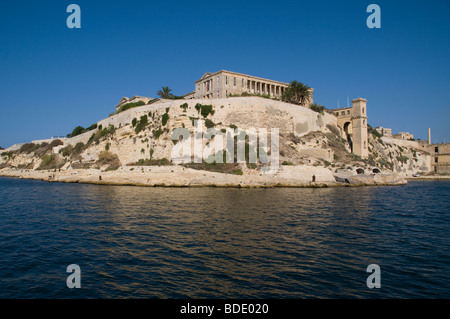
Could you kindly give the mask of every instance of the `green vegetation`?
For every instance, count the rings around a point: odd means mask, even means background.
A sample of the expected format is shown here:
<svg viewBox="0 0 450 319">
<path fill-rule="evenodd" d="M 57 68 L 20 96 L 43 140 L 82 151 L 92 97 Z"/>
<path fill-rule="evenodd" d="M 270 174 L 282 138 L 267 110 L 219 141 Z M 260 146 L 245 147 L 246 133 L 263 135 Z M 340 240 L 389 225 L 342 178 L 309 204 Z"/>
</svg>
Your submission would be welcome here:
<svg viewBox="0 0 450 319">
<path fill-rule="evenodd" d="M 288 166 L 292 166 L 294 164 L 292 162 L 288 161 L 284 161 L 283 160 L 282 165 Z"/>
<path fill-rule="evenodd" d="M 117 155 L 105 150 L 99 153 L 97 162 L 95 162 L 99 165 L 108 165 L 108 167 L 104 170 L 106 171 L 117 170 L 121 165 L 121 164 Z"/>
<path fill-rule="evenodd" d="M 163 89 L 157 91 L 157 94 L 160 98 L 165 99 L 173 99 L 171 100 L 180 99 L 184 99 L 184 97 L 182 96 L 178 96 L 171 93 L 172 89 L 171 89 L 167 86 L 165 86 L 161 88 Z"/>
<path fill-rule="evenodd" d="M 133 128 L 134 127 L 135 127 L 137 123 L 137 119 L 135 118 L 133 118 L 131 123 Z"/>
<path fill-rule="evenodd" d="M 155 139 L 159 139 L 159 138 L 163 132 L 163 131 L 160 127 L 158 130 L 154 130 L 152 131 L 153 135 L 153 136 Z"/>
<path fill-rule="evenodd" d="M 180 105 L 180 108 L 184 109 L 183 110 L 183 112 L 187 112 L 188 104 L 189 103 L 184 103 Z"/>
<path fill-rule="evenodd" d="M 382 135 L 371 126 L 368 123 L 367 126 L 368 133 L 373 135 L 374 137 L 379 138 L 382 136 Z"/>
<path fill-rule="evenodd" d="M 117 109 L 116 114 L 118 114 L 119 113 L 135 107 L 141 106 L 146 104 L 145 102 L 141 100 L 142 101 L 132 102 L 124 104 Z"/>
<path fill-rule="evenodd" d="M 235 126 L 237 125 L 231 124 L 228 126 L 233 129 L 237 129 L 239 127 Z"/>
<path fill-rule="evenodd" d="M 400 162 L 404 164 L 406 164 L 409 158 L 405 156 L 397 156 L 396 159 Z"/>
<path fill-rule="evenodd" d="M 324 110 L 326 108 L 322 105 L 319 105 L 319 104 L 314 103 L 310 105 L 310 109 L 323 115 L 324 114 Z"/>
<path fill-rule="evenodd" d="M 204 118 L 206 118 L 209 114 L 214 115 L 215 111 L 213 109 L 213 105 L 203 105 L 199 103 L 198 102 L 195 106 L 195 109 L 200 113 L 201 113 Z"/>
<path fill-rule="evenodd" d="M 63 161 L 58 160 L 57 156 L 53 154 L 49 155 L 50 154 L 45 154 L 42 158 L 39 167 L 36 169 L 41 170 L 54 169 L 58 169 L 63 166 L 65 162 Z"/>
<path fill-rule="evenodd" d="M 169 118 L 169 114 L 167 112 L 163 114 L 162 119 L 162 124 L 164 127 L 167 123 Z"/>
<path fill-rule="evenodd" d="M 147 106 L 148 105 L 152 104 L 158 101 L 160 99 L 156 98 L 154 99 L 150 100 L 147 102 Z"/>
<path fill-rule="evenodd" d="M 215 127 L 216 124 L 212 121 L 210 119 L 206 119 L 205 121 L 205 125 L 207 128 L 211 128 Z"/>
<path fill-rule="evenodd" d="M 100 125 L 99 128 L 96 132 L 92 134 L 87 143 L 86 148 L 93 143 L 94 143 L 98 144 L 101 138 L 106 137 L 110 135 L 114 135 L 116 130 L 114 126 L 112 125 L 110 125 L 106 128 L 100 129 Z"/>
<path fill-rule="evenodd" d="M 148 119 L 147 115 L 144 115 L 140 117 L 140 119 L 136 124 L 135 128 L 135 132 L 137 135 L 140 131 L 144 130 L 148 123 Z"/>
<path fill-rule="evenodd" d="M 231 174 L 236 175 L 243 175 L 243 171 L 242 170 L 238 168 L 239 169 L 233 169 L 231 173 Z"/>
<path fill-rule="evenodd" d="M 76 136 L 89 131 L 93 130 L 97 128 L 97 123 L 93 124 L 89 127 L 87 128 L 83 128 L 82 126 L 78 126 L 71 132 L 73 133 L 70 133 L 66 136 L 69 138 Z"/>
<path fill-rule="evenodd" d="M 296 104 L 305 105 L 308 100 L 310 99 L 311 95 L 310 87 L 300 82 L 296 81 L 291 81 L 289 85 L 285 90 L 283 94 L 282 99 L 283 101 Z"/>
<path fill-rule="evenodd" d="M 259 97 L 271 99 L 271 98 L 270 94 L 266 94 L 252 93 L 244 92 L 240 94 L 235 94 L 229 93 L 227 97 L 250 97 L 254 96 Z M 221 109 L 223 107 L 222 105 Z"/>
<path fill-rule="evenodd" d="M 141 166 L 162 166 L 171 165 L 170 161 L 166 158 L 163 158 L 158 160 L 154 159 L 141 159 L 136 162 L 132 164 L 128 164 L 128 165 Z"/>
</svg>

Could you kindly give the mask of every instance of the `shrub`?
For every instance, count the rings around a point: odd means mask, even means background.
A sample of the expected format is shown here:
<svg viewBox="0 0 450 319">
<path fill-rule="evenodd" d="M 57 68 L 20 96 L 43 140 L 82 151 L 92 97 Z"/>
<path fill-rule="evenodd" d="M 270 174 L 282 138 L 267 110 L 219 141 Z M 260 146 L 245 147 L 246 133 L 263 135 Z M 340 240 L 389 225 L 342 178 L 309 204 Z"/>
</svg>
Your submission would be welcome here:
<svg viewBox="0 0 450 319">
<path fill-rule="evenodd" d="M 163 131 L 160 127 L 158 130 L 154 130 L 152 131 L 153 135 L 154 138 L 157 139 L 158 139 L 163 132 Z"/>
<path fill-rule="evenodd" d="M 167 123 L 169 118 L 169 114 L 168 113 L 164 113 L 162 117 L 162 124 L 164 127 Z"/>
<path fill-rule="evenodd" d="M 243 175 L 243 171 L 240 169 L 234 169 L 231 173 L 234 175 Z"/>
<path fill-rule="evenodd" d="M 27 153 L 27 154 L 35 150 L 40 146 L 33 143 L 27 143 L 23 145 L 22 145 L 19 150 L 19 153 Z"/>
<path fill-rule="evenodd" d="M 52 154 L 51 155 L 47 154 L 46 154 L 42 157 L 41 161 L 40 166 L 39 164 L 38 170 L 55 169 L 59 168 L 65 163 L 63 162 L 59 163 L 59 162 L 56 155 Z"/>
<path fill-rule="evenodd" d="M 86 148 L 86 145 L 84 143 L 80 142 L 78 143 L 77 143 L 73 149 L 72 155 L 73 157 L 78 155 L 82 153 Z"/>
<path fill-rule="evenodd" d="M 119 113 L 135 107 L 144 105 L 147 104 L 143 101 L 137 101 L 139 102 L 135 102 L 127 103 L 123 105 L 118 108 L 116 113 Z M 148 104 L 150 104 L 149 102 Z"/>
<path fill-rule="evenodd" d="M 154 99 L 150 100 L 147 102 L 147 106 L 148 105 L 152 104 L 158 101 L 160 99 L 156 98 Z"/>
<path fill-rule="evenodd" d="M 209 114 L 214 115 L 215 111 L 213 109 L 213 105 L 204 105 L 197 103 L 195 106 L 196 110 L 200 113 L 201 113 L 204 118 L 206 118 Z"/>
<path fill-rule="evenodd" d="M 367 127 L 368 133 L 371 134 L 377 138 L 380 138 L 382 135 L 368 124 Z"/>
<path fill-rule="evenodd" d="M 148 119 L 147 115 L 143 115 L 145 116 L 141 116 L 139 122 L 138 121 L 135 128 L 135 132 L 137 135 L 140 131 L 144 130 L 148 123 Z"/>
<path fill-rule="evenodd" d="M 63 148 L 59 151 L 64 157 L 67 157 L 71 155 L 74 149 L 72 145 L 68 145 L 67 147 Z"/>
<path fill-rule="evenodd" d="M 207 128 L 211 128 L 215 127 L 215 123 L 209 119 L 206 119 L 205 121 L 205 125 Z"/>
<path fill-rule="evenodd" d="M 133 127 L 135 127 L 137 123 L 137 119 L 135 118 L 134 117 L 131 123 Z"/>
<path fill-rule="evenodd" d="M 85 128 L 81 127 L 83 126 L 78 126 L 71 132 L 73 133 L 68 134 L 67 137 L 70 138 L 81 134 L 95 129 L 97 128 L 97 124 L 95 123 L 90 126 L 91 127 Z"/>
<path fill-rule="evenodd" d="M 81 126 L 77 126 L 72 132 L 67 135 L 68 138 L 73 137 L 79 135 L 83 133 L 85 129 Z"/>
<path fill-rule="evenodd" d="M 282 165 L 291 166 L 293 165 L 293 163 L 289 161 L 284 161 L 283 160 Z"/>
<path fill-rule="evenodd" d="M 180 105 L 180 108 L 184 109 L 183 110 L 183 112 L 186 112 L 188 107 L 188 103 L 184 103 Z"/>
<path fill-rule="evenodd" d="M 109 165 L 106 169 L 105 171 L 115 170 L 119 168 L 121 164 L 117 155 L 112 153 L 109 151 L 103 151 L 99 153 L 98 157 L 97 164 L 104 165 Z"/>
<path fill-rule="evenodd" d="M 314 103 L 310 105 L 310 109 L 323 115 L 324 113 L 324 111 L 325 107 L 321 105 Z"/>
<path fill-rule="evenodd" d="M 237 125 L 231 124 L 228 126 L 233 129 L 237 129 L 239 127 L 235 126 Z"/>
<path fill-rule="evenodd" d="M 409 158 L 405 156 L 397 156 L 396 159 L 400 162 L 404 164 L 406 164 Z"/>
</svg>

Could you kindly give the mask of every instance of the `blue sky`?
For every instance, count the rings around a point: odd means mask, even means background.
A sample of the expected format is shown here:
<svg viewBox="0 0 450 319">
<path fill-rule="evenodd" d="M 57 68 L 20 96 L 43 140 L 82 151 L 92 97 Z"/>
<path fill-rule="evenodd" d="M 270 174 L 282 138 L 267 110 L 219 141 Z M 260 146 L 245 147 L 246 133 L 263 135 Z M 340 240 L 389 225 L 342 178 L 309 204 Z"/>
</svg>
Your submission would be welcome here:
<svg viewBox="0 0 450 319">
<path fill-rule="evenodd" d="M 76 125 L 88 126 L 108 116 L 122 97 L 138 95 L 155 97 L 158 89 L 167 85 L 178 95 L 193 91 L 195 81 L 205 73 L 224 69 L 287 82 L 297 80 L 315 88 L 315 102 L 333 108 L 346 106 L 348 98 L 365 97 L 368 101 L 369 125 L 392 128 L 394 132 L 409 131 L 418 138 L 427 139 L 427 129 L 431 126 L 433 142 L 450 142 L 450 17 L 450 0 L 418 1 L 367 1 L 357 0 L 335 1 L 146 1 L 60 0 L 20 1 L 2 0 L 0 6 L 0 146 L 7 147 L 13 144 L 70 133 Z M 70 29 L 66 27 L 67 5 L 75 3 L 81 7 L 81 29 Z M 366 8 L 373 2 L 381 7 L 381 29 L 368 29 Z"/>
</svg>

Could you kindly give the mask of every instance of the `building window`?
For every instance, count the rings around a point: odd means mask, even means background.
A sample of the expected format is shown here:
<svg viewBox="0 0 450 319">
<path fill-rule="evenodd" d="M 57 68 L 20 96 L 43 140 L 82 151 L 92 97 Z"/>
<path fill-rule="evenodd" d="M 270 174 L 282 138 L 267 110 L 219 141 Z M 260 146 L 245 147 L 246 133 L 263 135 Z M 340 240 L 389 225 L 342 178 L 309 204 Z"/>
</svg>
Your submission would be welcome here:
<svg viewBox="0 0 450 319">
<path fill-rule="evenodd" d="M 234 78 L 234 86 L 238 85 L 237 84 L 237 80 L 235 76 Z"/>
<path fill-rule="evenodd" d="M 219 98 L 219 91 L 217 91 L 217 98 Z"/>
<path fill-rule="evenodd" d="M 437 166 L 434 167 L 434 172 L 438 173 L 437 172 Z"/>
<path fill-rule="evenodd" d="M 228 90 L 226 90 L 226 97 L 228 97 Z"/>
<path fill-rule="evenodd" d="M 225 83 L 226 81 L 226 85 L 228 85 L 228 76 L 225 76 L 225 81 L 226 79 Z"/>
<path fill-rule="evenodd" d="M 345 115 L 345 111 L 343 111 L 342 110 L 341 115 Z"/>
<path fill-rule="evenodd" d="M 364 106 L 362 109 L 362 113 L 364 114 L 365 110 Z"/>
<path fill-rule="evenodd" d="M 347 110 L 347 115 L 351 114 L 350 113 L 350 110 Z"/>
<path fill-rule="evenodd" d="M 366 141 L 364 141 L 364 148 L 365 150 L 367 146 L 366 145 Z"/>
<path fill-rule="evenodd" d="M 363 125 L 367 124 L 366 123 L 364 119 L 363 121 Z"/>
<path fill-rule="evenodd" d="M 435 163 L 438 163 L 438 157 L 435 157 Z"/>
<path fill-rule="evenodd" d="M 438 153 L 438 147 L 435 147 L 435 153 Z"/>
<path fill-rule="evenodd" d="M 246 87 L 245 86 L 245 81 L 246 80 L 242 79 L 242 88 Z"/>
</svg>

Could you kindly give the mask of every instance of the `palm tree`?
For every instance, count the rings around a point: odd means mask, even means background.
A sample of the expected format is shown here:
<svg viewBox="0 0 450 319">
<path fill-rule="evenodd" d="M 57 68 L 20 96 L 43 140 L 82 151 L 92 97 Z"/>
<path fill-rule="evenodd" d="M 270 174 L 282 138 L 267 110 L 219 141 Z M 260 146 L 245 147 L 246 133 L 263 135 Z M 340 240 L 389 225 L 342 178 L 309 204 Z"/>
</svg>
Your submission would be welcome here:
<svg viewBox="0 0 450 319">
<path fill-rule="evenodd" d="M 163 87 L 162 86 L 162 90 L 158 90 L 157 93 L 157 95 L 161 98 L 165 99 L 169 99 L 174 96 L 173 95 L 173 94 L 169 92 L 173 91 L 167 86 Z"/>
<path fill-rule="evenodd" d="M 283 100 L 286 101 L 302 105 L 305 105 L 308 100 L 310 99 L 311 95 L 311 88 L 306 85 L 300 82 L 293 80 L 295 81 L 291 81 L 288 87 L 283 94 Z"/>
</svg>

